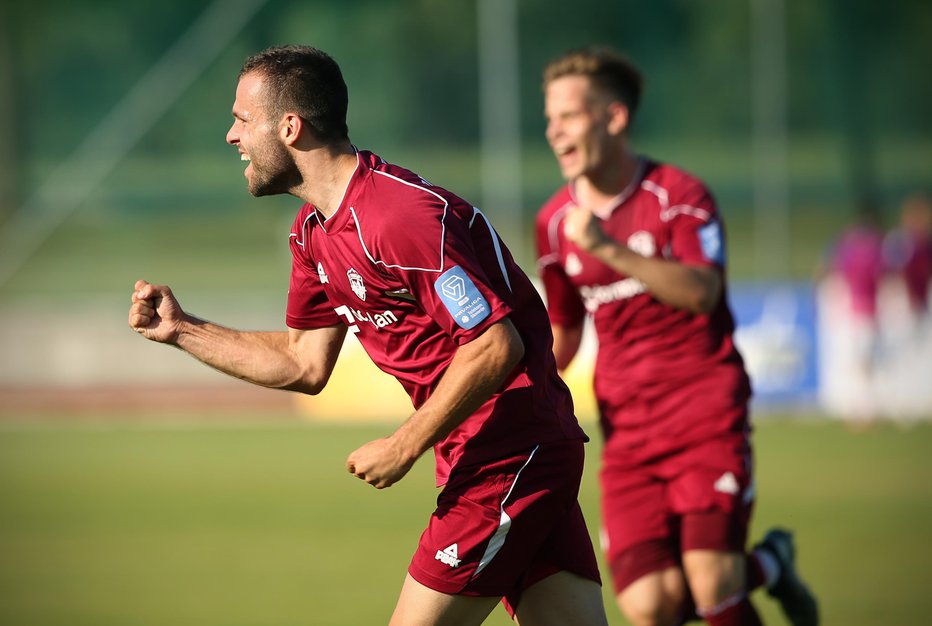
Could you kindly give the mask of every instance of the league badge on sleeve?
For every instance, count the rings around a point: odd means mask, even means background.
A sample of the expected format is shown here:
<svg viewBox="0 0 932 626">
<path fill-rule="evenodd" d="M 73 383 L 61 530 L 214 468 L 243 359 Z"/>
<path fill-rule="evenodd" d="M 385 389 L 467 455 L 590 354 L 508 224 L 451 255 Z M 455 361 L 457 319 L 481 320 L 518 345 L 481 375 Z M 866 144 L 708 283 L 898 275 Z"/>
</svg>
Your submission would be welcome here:
<svg viewBox="0 0 932 626">
<path fill-rule="evenodd" d="M 725 252 L 720 223 L 716 220 L 713 220 L 698 229 L 698 232 L 703 255 L 709 260 L 721 266 L 725 265 Z"/>
<path fill-rule="evenodd" d="M 434 283 L 435 290 L 458 325 L 467 330 L 476 326 L 491 313 L 491 307 L 462 267 L 454 266 L 442 274 Z"/>
</svg>

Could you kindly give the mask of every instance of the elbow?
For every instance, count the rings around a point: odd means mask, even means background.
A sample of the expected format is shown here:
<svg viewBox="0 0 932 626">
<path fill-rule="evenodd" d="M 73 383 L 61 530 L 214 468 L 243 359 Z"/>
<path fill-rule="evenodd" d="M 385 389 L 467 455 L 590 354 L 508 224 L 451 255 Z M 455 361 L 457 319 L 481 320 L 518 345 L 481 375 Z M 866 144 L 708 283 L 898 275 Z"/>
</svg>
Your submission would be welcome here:
<svg viewBox="0 0 932 626">
<path fill-rule="evenodd" d="M 277 386 L 277 388 L 300 393 L 307 395 L 315 396 L 322 392 L 326 386 L 329 379 L 329 375 L 316 375 L 311 372 L 301 377 Z"/>
<path fill-rule="evenodd" d="M 692 290 L 691 296 L 686 304 L 685 308 L 694 314 L 703 315 L 709 315 L 716 309 L 722 296 L 723 288 L 723 283 L 721 278 L 718 273 L 709 273 L 705 274 L 699 274 L 699 280 Z"/>
<path fill-rule="evenodd" d="M 693 313 L 700 315 L 710 315 L 714 310 L 718 302 L 718 295 L 706 292 L 693 299 L 693 300 L 687 308 Z"/>
</svg>

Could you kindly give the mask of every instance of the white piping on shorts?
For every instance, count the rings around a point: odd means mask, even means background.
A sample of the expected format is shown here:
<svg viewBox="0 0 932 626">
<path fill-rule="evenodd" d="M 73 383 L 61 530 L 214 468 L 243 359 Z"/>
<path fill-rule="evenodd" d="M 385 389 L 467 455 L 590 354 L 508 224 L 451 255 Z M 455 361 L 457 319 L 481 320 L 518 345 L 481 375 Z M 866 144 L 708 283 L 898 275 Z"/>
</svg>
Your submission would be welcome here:
<svg viewBox="0 0 932 626">
<path fill-rule="evenodd" d="M 525 463 L 517 473 L 513 482 L 501 504 L 500 509 L 500 520 L 499 525 L 495 532 L 490 539 L 487 547 L 472 578 L 475 578 L 494 558 L 503 546 L 511 525 L 511 519 L 504 510 L 505 505 L 520 477 L 521 472 L 527 467 L 533 458 L 540 445 L 534 447 Z"/>
</svg>

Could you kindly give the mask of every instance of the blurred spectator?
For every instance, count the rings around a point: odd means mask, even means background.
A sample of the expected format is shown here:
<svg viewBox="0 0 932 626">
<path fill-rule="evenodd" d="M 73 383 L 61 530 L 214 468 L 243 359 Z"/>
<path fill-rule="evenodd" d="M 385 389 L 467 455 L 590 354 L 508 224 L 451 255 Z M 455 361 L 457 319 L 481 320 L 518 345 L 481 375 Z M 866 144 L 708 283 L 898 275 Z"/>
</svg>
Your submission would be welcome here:
<svg viewBox="0 0 932 626">
<path fill-rule="evenodd" d="M 878 316 L 878 295 L 885 270 L 883 247 L 884 237 L 876 204 L 866 199 L 861 202 L 855 220 L 842 231 L 829 251 L 817 276 L 821 283 L 819 291 L 820 307 L 824 321 L 822 327 L 830 335 L 826 337 L 828 348 L 822 350 L 823 398 L 829 410 L 851 419 L 867 422 L 877 417 L 876 375 L 879 337 Z"/>
<path fill-rule="evenodd" d="M 929 290 L 932 279 L 932 199 L 926 193 L 914 193 L 906 198 L 901 208 L 899 225 L 888 234 L 884 242 L 884 253 L 888 266 L 902 279 L 914 323 L 918 323 L 925 319 L 929 310 Z"/>
</svg>

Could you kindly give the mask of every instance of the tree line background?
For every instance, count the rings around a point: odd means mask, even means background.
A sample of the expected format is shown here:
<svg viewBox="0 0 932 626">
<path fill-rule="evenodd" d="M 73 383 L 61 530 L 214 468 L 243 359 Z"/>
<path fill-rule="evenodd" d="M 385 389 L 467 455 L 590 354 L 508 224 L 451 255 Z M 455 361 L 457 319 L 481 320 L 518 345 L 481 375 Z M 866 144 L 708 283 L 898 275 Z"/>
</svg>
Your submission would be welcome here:
<svg viewBox="0 0 932 626">
<path fill-rule="evenodd" d="M 475 201 L 479 194 L 478 30 L 475 1 L 269 0 L 130 150 L 73 213 L 61 222 L 0 290 L 0 296 L 56 286 L 46 273 L 63 265 L 48 255 L 82 254 L 69 240 L 80 239 L 101 259 L 118 259 L 125 250 L 109 242 L 127 230 L 163 232 L 137 241 L 176 255 L 193 246 L 223 262 L 222 250 L 193 238 L 182 225 L 239 228 L 244 236 L 233 241 L 244 248 L 259 223 L 273 223 L 278 234 L 292 214 L 290 199 L 251 200 L 245 193 L 238 160 L 224 141 L 237 71 L 245 56 L 275 43 L 307 43 L 330 52 L 342 66 L 350 89 L 350 129 L 353 140 Z M 778 270 L 785 277 L 806 277 L 818 250 L 864 197 L 870 197 L 891 221 L 904 194 L 932 183 L 932 85 L 927 68 L 932 58 L 932 8 L 923 0 L 827 0 L 820 2 L 785 0 L 786 117 L 789 143 L 788 192 L 794 262 Z M 567 49 L 589 44 L 609 44 L 629 55 L 646 74 L 646 93 L 634 132 L 635 146 L 650 155 L 682 165 L 705 178 L 716 192 L 732 230 L 733 274 L 766 277 L 768 269 L 751 263 L 747 240 L 754 218 L 749 166 L 752 128 L 752 10 L 757 0 L 658 0 L 650 2 L 587 0 L 558 4 L 541 0 L 517 0 L 522 161 L 520 221 L 528 232 L 504 233 L 510 238 L 528 238 L 533 212 L 561 181 L 544 142 L 540 71 L 547 61 Z M 60 162 L 64 161 L 211 3 L 174 0 L 9 0 L 0 5 L 0 185 L 0 233 Z M 81 275 L 99 289 L 111 288 L 111 270 L 87 266 Z"/>
</svg>

